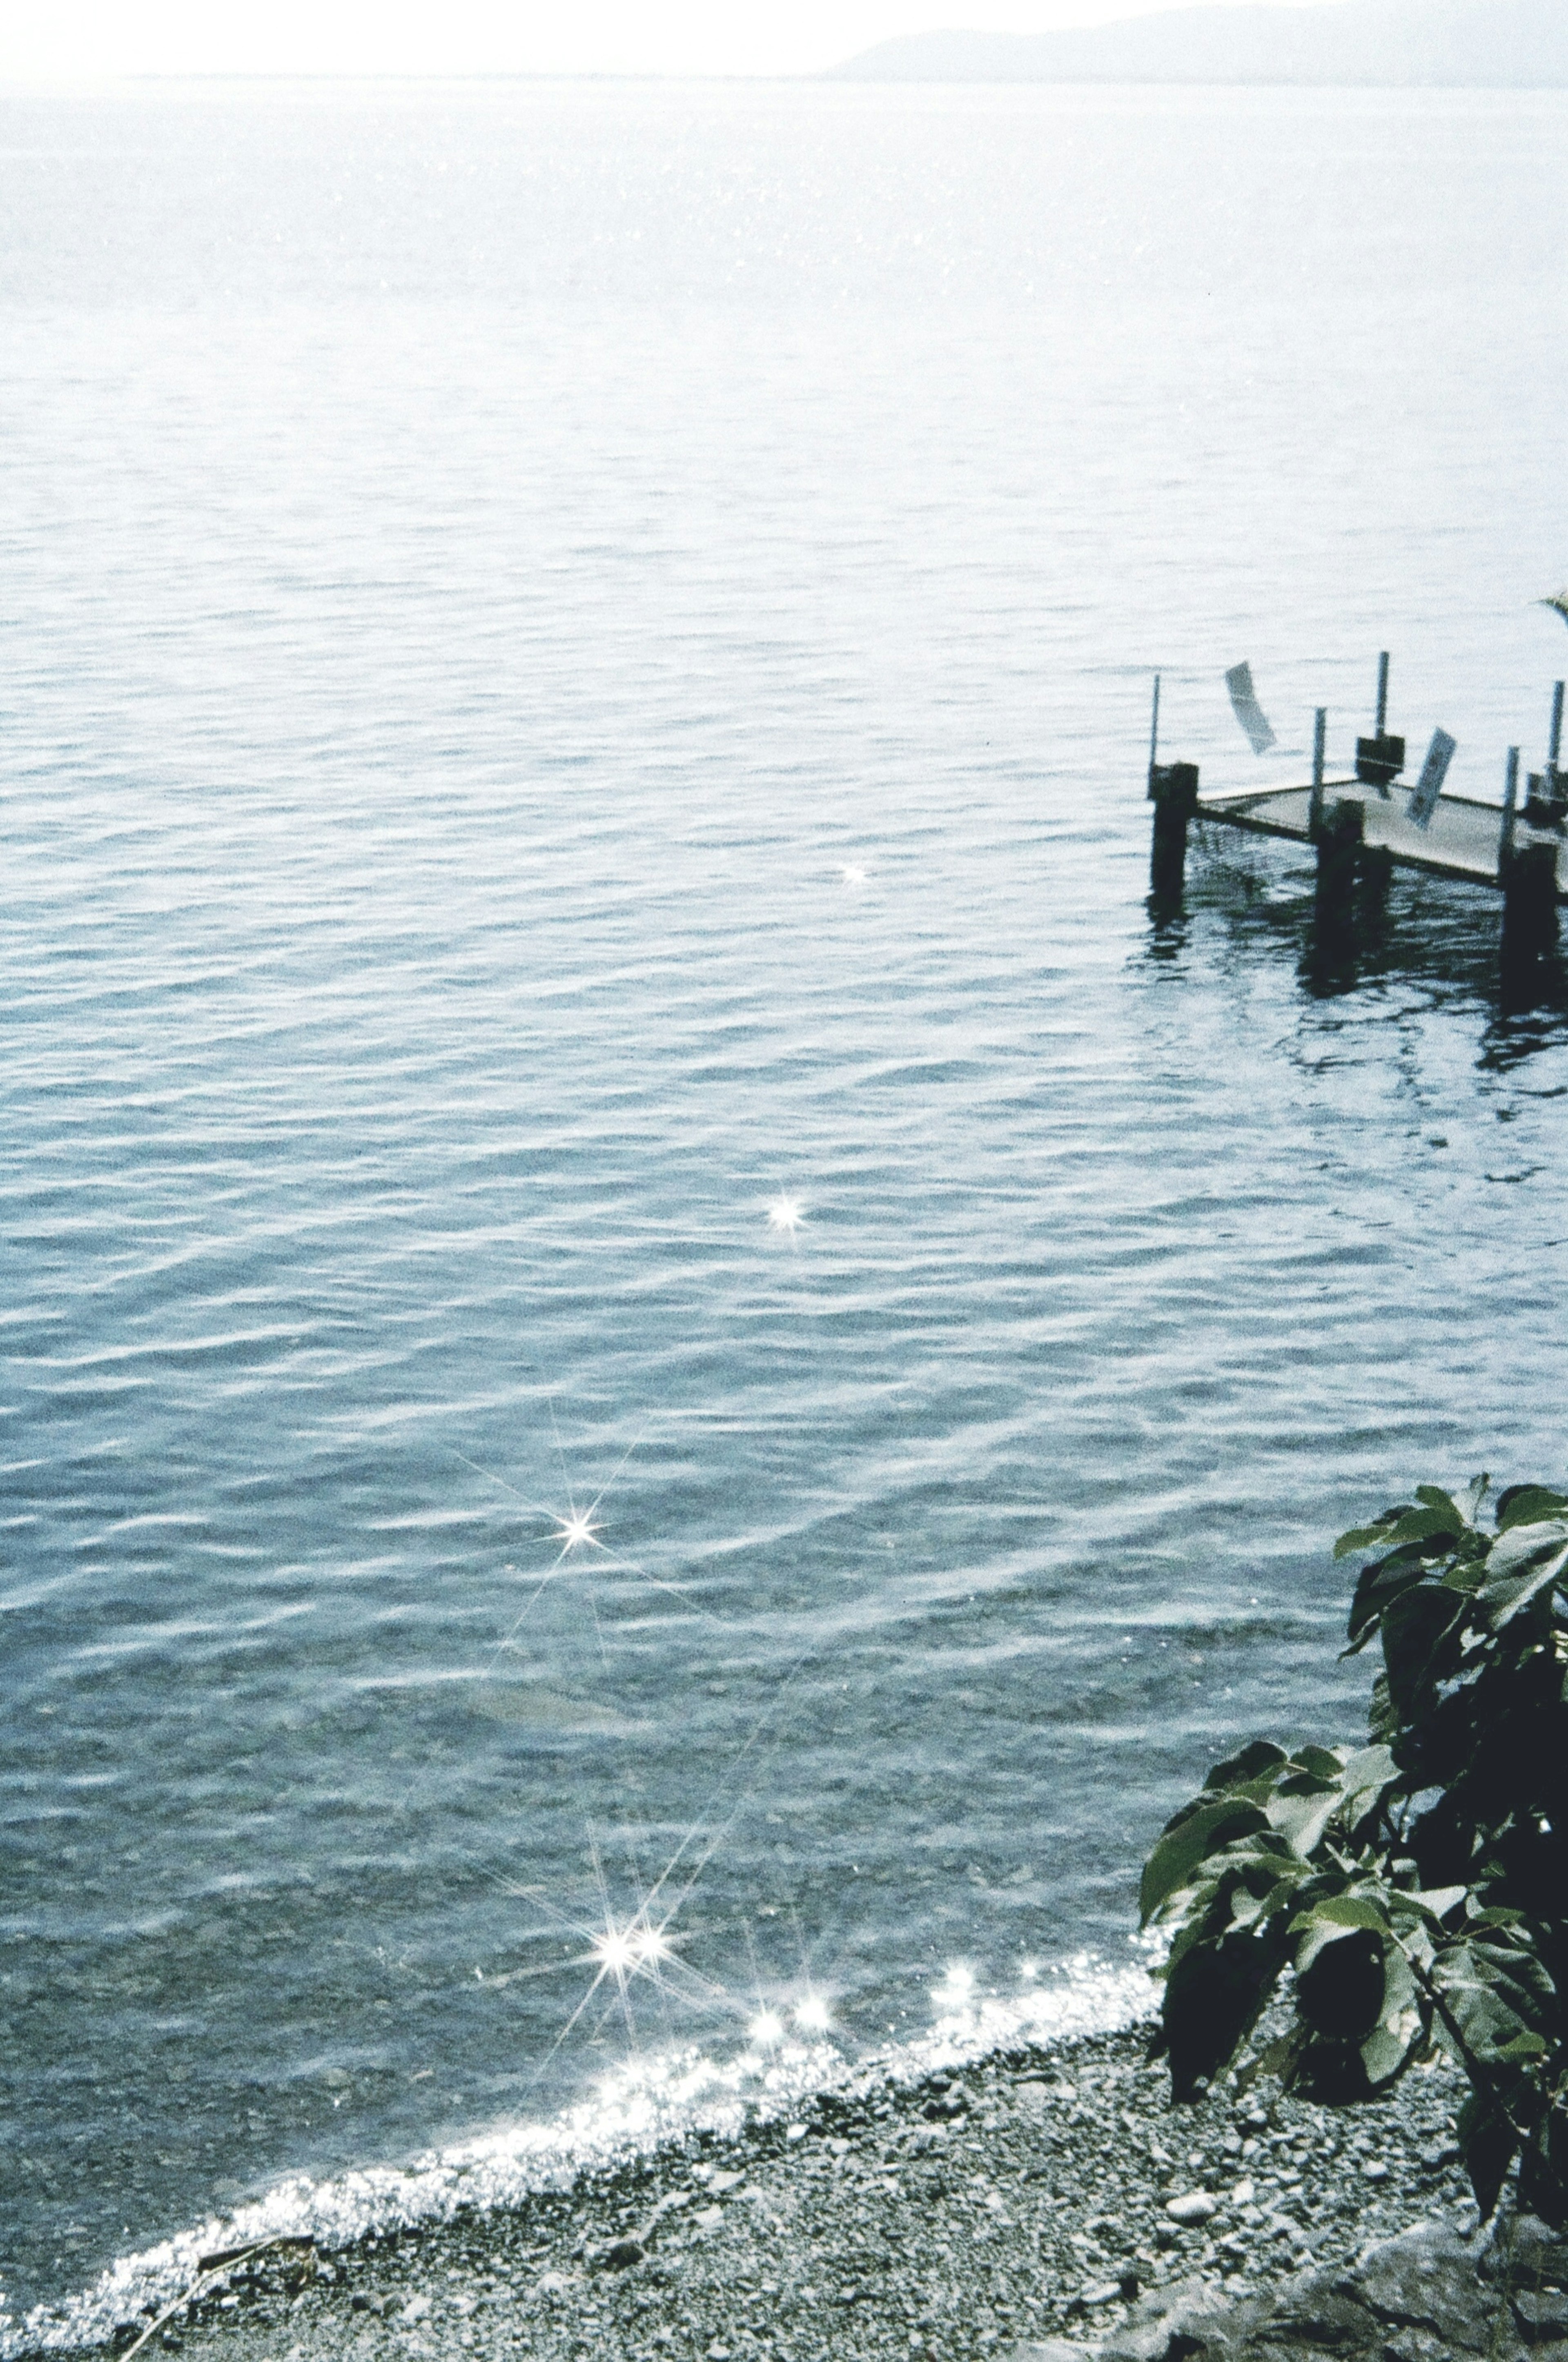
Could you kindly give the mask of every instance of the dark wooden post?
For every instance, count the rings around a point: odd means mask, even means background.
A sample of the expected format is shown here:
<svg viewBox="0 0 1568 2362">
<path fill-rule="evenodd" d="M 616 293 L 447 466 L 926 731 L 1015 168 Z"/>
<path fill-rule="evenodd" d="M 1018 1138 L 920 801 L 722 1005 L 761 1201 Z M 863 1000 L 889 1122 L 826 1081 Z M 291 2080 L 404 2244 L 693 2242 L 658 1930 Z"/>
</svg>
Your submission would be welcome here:
<svg viewBox="0 0 1568 2362">
<path fill-rule="evenodd" d="M 1394 867 L 1393 853 L 1388 845 L 1364 842 L 1360 850 L 1359 873 L 1364 894 L 1369 911 L 1381 911 L 1388 900 Z"/>
<path fill-rule="evenodd" d="M 1154 807 L 1153 827 L 1150 878 L 1152 894 L 1162 900 L 1176 900 L 1183 891 L 1188 824 L 1198 810 L 1198 769 L 1194 764 L 1180 763 L 1150 765 L 1148 795 Z"/>
<path fill-rule="evenodd" d="M 1337 797 L 1328 809 L 1317 836 L 1316 922 L 1324 934 L 1342 934 L 1349 931 L 1353 920 L 1353 898 L 1364 834 L 1364 806 L 1358 800 Z"/>
<path fill-rule="evenodd" d="M 1499 868 L 1504 898 L 1503 955 L 1506 964 L 1516 965 L 1551 955 L 1557 943 L 1557 842 L 1552 838 L 1507 849 Z"/>
</svg>

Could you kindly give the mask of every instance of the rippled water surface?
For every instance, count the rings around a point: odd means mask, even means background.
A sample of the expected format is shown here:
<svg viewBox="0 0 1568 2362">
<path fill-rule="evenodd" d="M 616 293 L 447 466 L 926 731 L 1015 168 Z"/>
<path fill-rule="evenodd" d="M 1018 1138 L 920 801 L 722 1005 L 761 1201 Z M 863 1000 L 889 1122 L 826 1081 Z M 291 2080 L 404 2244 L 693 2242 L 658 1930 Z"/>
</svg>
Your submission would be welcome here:
<svg viewBox="0 0 1568 2362">
<path fill-rule="evenodd" d="M 1453 785 L 1495 794 L 1511 739 L 1538 762 L 1562 627 L 1530 602 L 1564 576 L 1565 107 L 1555 96 L 506 86 L 166 90 L 0 107 L 0 426 L 4 1382 L 0 2276 L 15 2328 L 122 2256 L 270 2190 L 552 2119 L 627 2058 L 767 2058 L 772 2028 L 854 2055 L 929 2027 L 938 1993 L 1017 1994 L 1087 1951 L 1125 1972 L 1137 1863 L 1154 1828 L 1224 1741 L 1255 1729 L 1353 1732 L 1366 1672 L 1333 1661 L 1346 1582 L 1325 1548 L 1339 1529 L 1428 1474 L 1562 1473 L 1562 998 L 1507 1014 L 1487 898 L 1407 879 L 1348 972 L 1316 959 L 1307 867 L 1286 850 L 1197 855 L 1184 915 L 1156 925 L 1145 906 L 1147 679 L 1164 668 L 1167 742 L 1216 782 L 1298 773 L 1318 701 L 1342 753 L 1392 647 L 1395 728 L 1460 738 Z M 1260 772 L 1225 709 L 1220 672 L 1247 655 L 1284 743 Z M 663 1960 L 593 1951 L 662 1928 Z"/>
</svg>

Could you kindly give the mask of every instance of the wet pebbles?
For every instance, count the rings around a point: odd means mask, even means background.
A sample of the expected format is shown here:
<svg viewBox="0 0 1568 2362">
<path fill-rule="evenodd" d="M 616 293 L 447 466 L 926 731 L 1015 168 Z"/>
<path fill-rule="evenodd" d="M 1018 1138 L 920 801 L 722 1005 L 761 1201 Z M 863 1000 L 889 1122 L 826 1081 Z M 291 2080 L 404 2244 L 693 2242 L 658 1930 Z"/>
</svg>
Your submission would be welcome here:
<svg viewBox="0 0 1568 2362">
<path fill-rule="evenodd" d="M 1198 2275 L 1238 2297 L 1267 2292 L 1425 2218 L 1466 2231 L 1474 2220 L 1451 2134 L 1460 2088 L 1443 2070 L 1412 2074 L 1390 2103 L 1335 2112 L 1264 2092 L 1215 2093 L 1196 2108 L 1172 2109 L 1164 2070 L 1145 2063 L 1145 2036 L 1133 2031 L 1008 2054 L 927 2081 L 821 2094 L 796 2122 L 756 2125 L 732 2137 L 700 2135 L 511 2210 L 370 2238 L 318 2262 L 282 2254 L 256 2257 L 143 2350 L 185 2352 L 189 2362 L 477 2362 L 493 2355 L 765 2362 L 1000 2356 L 1023 2338 L 1103 2338 L 1146 2290 Z"/>
</svg>

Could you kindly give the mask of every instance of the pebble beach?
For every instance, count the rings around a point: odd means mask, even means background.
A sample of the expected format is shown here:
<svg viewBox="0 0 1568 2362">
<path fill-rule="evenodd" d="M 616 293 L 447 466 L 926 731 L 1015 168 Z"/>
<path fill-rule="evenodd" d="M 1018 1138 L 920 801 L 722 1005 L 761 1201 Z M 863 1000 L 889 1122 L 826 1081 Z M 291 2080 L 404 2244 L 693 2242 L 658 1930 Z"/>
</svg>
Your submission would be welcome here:
<svg viewBox="0 0 1568 2362">
<path fill-rule="evenodd" d="M 439 2225 L 381 2232 L 336 2253 L 282 2244 L 214 2273 L 192 2303 L 145 2339 L 142 2353 L 181 2352 L 206 2362 L 444 2362 L 511 2354 L 635 2362 L 809 2362 L 895 2356 L 953 2362 L 1057 2338 L 1090 2346 L 1117 2330 L 1140 2298 L 1167 2284 L 1201 2279 L 1220 2296 L 1263 2297 L 1420 2221 L 1469 2235 L 1477 2222 L 1452 2133 L 1460 2086 L 1443 2067 L 1413 2072 L 1387 2101 L 1336 2111 L 1282 2095 L 1274 2085 L 1217 2090 L 1194 2107 L 1173 2108 L 1164 2069 L 1149 2061 L 1146 2026 L 1000 2054 L 915 2081 L 875 2081 L 819 2094 L 792 2118 L 753 2124 L 730 2136 L 701 2132 L 503 2211 L 460 2213 Z M 127 2354 L 150 2323 L 120 2323 L 115 2346 Z"/>
</svg>

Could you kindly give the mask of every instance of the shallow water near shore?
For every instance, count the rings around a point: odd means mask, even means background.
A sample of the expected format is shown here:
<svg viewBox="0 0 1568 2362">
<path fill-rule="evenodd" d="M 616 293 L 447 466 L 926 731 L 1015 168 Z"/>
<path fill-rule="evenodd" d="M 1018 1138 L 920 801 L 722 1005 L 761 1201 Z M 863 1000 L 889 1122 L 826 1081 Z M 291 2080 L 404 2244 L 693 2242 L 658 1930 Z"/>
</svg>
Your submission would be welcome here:
<svg viewBox="0 0 1568 2362">
<path fill-rule="evenodd" d="M 1538 764 L 1562 627 L 1529 602 L 1562 577 L 1562 105 L 1529 95 L 507 88 L 198 90 L 0 102 L 0 180 L 17 232 L 0 277 L 10 629 L 3 765 L 6 1322 L 0 2290 L 16 2348 L 115 2261 L 293 2187 L 330 2208 L 360 2170 L 594 2130 L 605 2080 L 695 2061 L 691 2106 L 767 2085 L 786 2050 L 854 2062 L 981 2005 L 1071 1988 L 1084 2024 L 1125 2011 L 1137 1865 L 1158 1822 L 1238 1732 L 1354 1733 L 1366 1675 L 1334 1662 L 1346 1589 L 1332 1535 L 1423 1476 L 1561 1473 L 1562 1010 L 1502 1010 L 1489 902 L 1406 880 L 1349 973 L 1314 962 L 1308 872 L 1286 853 L 1198 852 L 1181 919 L 1151 921 L 1142 772 L 1149 672 L 1164 668 L 1167 743 L 1217 783 L 1260 776 L 1224 705 L 1222 668 L 1247 655 L 1294 773 L 1323 701 L 1340 750 L 1366 722 L 1377 647 L 1394 647 L 1394 727 L 1459 737 L 1454 786 L 1492 793 L 1513 740 Z"/>
</svg>

